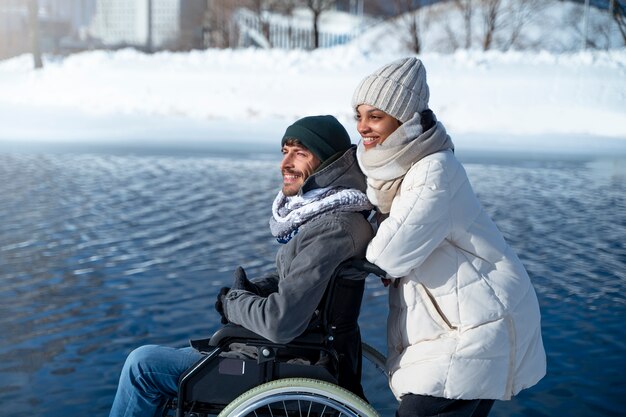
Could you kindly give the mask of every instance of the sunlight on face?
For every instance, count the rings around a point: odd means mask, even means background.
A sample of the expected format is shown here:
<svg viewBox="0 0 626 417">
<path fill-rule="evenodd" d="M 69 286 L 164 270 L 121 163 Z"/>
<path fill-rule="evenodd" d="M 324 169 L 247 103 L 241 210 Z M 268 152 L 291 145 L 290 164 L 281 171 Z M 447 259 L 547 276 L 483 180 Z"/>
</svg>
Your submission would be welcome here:
<svg viewBox="0 0 626 417">
<path fill-rule="evenodd" d="M 365 150 L 371 149 L 385 141 L 389 135 L 395 131 L 401 124 L 397 119 L 381 110 L 366 104 L 357 106 L 355 118 L 357 122 L 357 129 L 362 138 L 363 143 Z"/>
<path fill-rule="evenodd" d="M 318 157 L 302 145 L 298 144 L 294 144 L 287 142 L 282 149 L 283 158 L 280 166 L 283 179 L 283 186 L 282 191 L 285 196 L 292 196 L 296 195 L 308 177 L 314 173 L 321 163 Z"/>
</svg>

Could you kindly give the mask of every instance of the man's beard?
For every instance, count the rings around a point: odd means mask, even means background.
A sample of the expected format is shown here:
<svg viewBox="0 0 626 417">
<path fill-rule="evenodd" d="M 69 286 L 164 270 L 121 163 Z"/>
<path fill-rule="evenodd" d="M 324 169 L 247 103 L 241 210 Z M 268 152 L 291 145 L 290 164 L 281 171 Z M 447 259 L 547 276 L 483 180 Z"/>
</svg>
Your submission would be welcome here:
<svg viewBox="0 0 626 417">
<path fill-rule="evenodd" d="M 283 194 L 288 197 L 297 195 L 304 181 L 300 182 L 300 179 L 304 178 L 304 176 L 301 172 L 295 171 L 282 171 L 283 176 L 288 175 L 296 175 L 298 182 L 286 185 L 283 185 L 282 190 Z"/>
<path fill-rule="evenodd" d="M 300 189 L 300 188 L 293 190 L 295 189 L 291 186 L 288 187 L 283 185 L 282 192 L 284 195 L 289 197 L 297 195 Z"/>
</svg>

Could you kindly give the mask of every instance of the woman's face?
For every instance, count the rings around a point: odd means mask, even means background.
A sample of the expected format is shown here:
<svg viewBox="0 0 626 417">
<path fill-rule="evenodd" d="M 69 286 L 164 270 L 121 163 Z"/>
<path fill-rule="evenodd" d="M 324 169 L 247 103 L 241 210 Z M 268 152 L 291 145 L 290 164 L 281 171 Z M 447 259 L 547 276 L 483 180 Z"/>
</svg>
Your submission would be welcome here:
<svg viewBox="0 0 626 417">
<path fill-rule="evenodd" d="M 357 122 L 357 129 L 362 138 L 363 143 L 365 150 L 371 149 L 385 141 L 389 135 L 395 131 L 401 124 L 398 120 L 386 113 L 372 106 L 365 104 L 361 104 L 356 109 L 356 113 L 355 118 Z"/>
</svg>

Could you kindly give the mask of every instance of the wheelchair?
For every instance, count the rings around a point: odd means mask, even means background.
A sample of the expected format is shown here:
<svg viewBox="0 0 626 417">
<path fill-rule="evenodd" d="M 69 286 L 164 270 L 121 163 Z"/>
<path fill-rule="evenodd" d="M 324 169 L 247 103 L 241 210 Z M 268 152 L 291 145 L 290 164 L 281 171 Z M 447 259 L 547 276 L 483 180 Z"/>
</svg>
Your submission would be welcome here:
<svg viewBox="0 0 626 417">
<path fill-rule="evenodd" d="M 166 408 L 164 416 L 189 417 L 203 417 L 211 415 L 225 416 L 278 417 L 328 417 L 335 416 L 358 417 L 379 417 L 378 413 L 365 399 L 338 385 L 339 356 L 333 347 L 335 326 L 328 320 L 329 310 L 336 301 L 337 287 L 343 279 L 333 277 L 316 314 L 320 316 L 303 334 L 286 344 L 272 342 L 242 327 L 228 324 L 218 330 L 209 339 L 191 340 L 190 345 L 206 355 L 180 377 L 177 396 Z M 385 373 L 385 356 L 369 345 L 361 343 L 361 352 L 364 360 L 374 367 L 382 380 Z M 366 273 L 384 274 L 376 267 L 363 261 L 353 261 L 352 266 Z M 360 297 L 363 293 L 365 277 L 360 282 Z M 386 377 L 383 385 L 387 386 Z"/>
</svg>

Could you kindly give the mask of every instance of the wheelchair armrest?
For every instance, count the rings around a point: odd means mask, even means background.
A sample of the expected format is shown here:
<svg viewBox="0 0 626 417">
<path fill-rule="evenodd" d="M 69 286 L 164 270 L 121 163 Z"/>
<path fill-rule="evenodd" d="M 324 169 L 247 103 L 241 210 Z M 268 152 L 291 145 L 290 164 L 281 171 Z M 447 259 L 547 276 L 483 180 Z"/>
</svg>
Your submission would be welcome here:
<svg viewBox="0 0 626 417">
<path fill-rule="evenodd" d="M 361 271 L 376 275 L 384 279 L 387 275 L 386 271 L 385 271 L 376 265 L 370 262 L 365 259 L 356 259 L 352 261 L 352 266 L 357 269 Z"/>
<path fill-rule="evenodd" d="M 210 338 L 190 340 L 190 345 L 200 351 L 206 351 L 225 344 L 232 342 L 242 341 L 248 343 L 274 345 L 287 345 L 285 344 L 279 344 L 272 342 L 265 338 L 241 326 L 229 323 L 215 332 Z M 296 346 L 309 345 L 317 345 L 322 346 L 326 340 L 325 336 L 320 332 L 310 331 L 302 334 L 287 344 Z"/>
<path fill-rule="evenodd" d="M 218 346 L 223 341 L 229 339 L 261 340 L 267 340 L 259 335 L 241 326 L 232 324 L 228 324 L 223 327 L 217 330 L 211 337 L 209 341 L 209 346 Z"/>
</svg>

